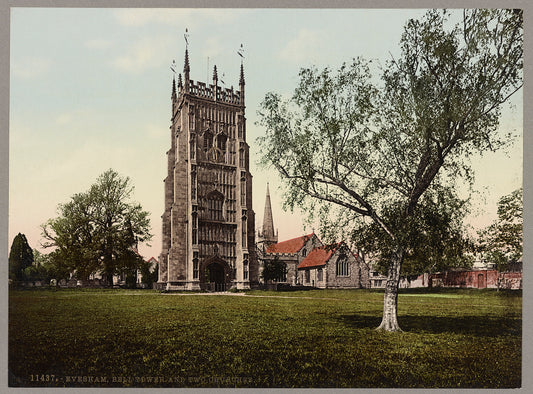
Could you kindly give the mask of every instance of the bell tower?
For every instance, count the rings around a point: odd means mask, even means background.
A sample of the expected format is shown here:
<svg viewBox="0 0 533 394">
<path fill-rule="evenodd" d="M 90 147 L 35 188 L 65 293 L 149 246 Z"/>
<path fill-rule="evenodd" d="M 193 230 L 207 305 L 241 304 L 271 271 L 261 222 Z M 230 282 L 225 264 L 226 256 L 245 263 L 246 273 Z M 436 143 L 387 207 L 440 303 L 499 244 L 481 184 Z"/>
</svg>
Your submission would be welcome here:
<svg viewBox="0 0 533 394">
<path fill-rule="evenodd" d="M 171 105 L 170 148 L 167 152 L 167 175 L 164 181 L 165 208 L 162 217 L 162 248 L 160 259 L 158 287 L 170 290 L 193 290 L 204 289 L 218 291 L 235 287 L 241 289 L 249 288 L 258 281 L 258 267 L 255 249 L 255 216 L 252 207 L 252 176 L 249 170 L 249 146 L 246 141 L 246 126 L 244 92 L 244 69 L 241 61 L 239 90 L 219 87 L 218 68 L 214 66 L 212 83 L 196 82 L 190 79 L 189 53 L 187 48 L 185 52 L 183 75 L 178 74 L 178 83 L 172 81 Z"/>
</svg>

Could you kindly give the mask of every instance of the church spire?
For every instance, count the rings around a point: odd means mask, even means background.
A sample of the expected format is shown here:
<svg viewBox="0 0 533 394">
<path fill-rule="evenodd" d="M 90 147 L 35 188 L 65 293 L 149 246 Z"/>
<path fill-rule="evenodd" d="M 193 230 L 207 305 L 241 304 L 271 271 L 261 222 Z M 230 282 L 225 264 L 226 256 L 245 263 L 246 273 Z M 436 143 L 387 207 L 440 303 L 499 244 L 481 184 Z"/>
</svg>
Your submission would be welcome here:
<svg viewBox="0 0 533 394">
<path fill-rule="evenodd" d="M 217 84 L 218 80 L 217 68 L 215 64 L 214 66 L 213 77 L 213 81 L 215 85 Z"/>
<path fill-rule="evenodd" d="M 267 183 L 265 206 L 263 222 L 263 238 L 268 241 L 274 241 L 275 236 L 274 229 L 273 218 L 272 213 L 270 196 L 269 189 L 269 184 Z"/>
</svg>

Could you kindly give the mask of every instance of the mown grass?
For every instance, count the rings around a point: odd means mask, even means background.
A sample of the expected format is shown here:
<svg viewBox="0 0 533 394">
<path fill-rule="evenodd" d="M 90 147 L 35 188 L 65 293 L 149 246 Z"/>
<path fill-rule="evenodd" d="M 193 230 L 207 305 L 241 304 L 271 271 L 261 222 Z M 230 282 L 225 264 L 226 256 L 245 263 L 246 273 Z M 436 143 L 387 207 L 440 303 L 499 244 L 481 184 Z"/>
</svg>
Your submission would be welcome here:
<svg viewBox="0 0 533 394">
<path fill-rule="evenodd" d="M 320 290 L 293 292 L 250 291 L 245 295 L 189 295 L 163 294 L 152 291 L 99 290 L 59 290 L 10 291 L 9 308 L 9 362 L 10 384 L 15 386 L 196 387 L 519 387 L 521 383 L 521 292 L 505 292 L 470 290 L 450 290 L 427 293 L 427 289 L 402 292 L 399 298 L 399 321 L 404 333 L 384 333 L 373 330 L 381 320 L 383 294 L 377 291 L 361 290 Z M 105 377 L 107 382 L 98 384 L 69 377 Z M 42 382 L 34 378 L 54 375 L 54 381 Z"/>
</svg>

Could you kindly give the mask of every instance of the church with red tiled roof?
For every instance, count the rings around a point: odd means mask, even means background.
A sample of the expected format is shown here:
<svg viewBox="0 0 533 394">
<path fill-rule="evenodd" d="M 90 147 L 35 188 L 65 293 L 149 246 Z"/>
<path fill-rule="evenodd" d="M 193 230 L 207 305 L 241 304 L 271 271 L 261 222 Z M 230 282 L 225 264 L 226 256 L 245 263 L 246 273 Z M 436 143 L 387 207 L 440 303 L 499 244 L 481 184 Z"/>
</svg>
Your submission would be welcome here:
<svg viewBox="0 0 533 394">
<path fill-rule="evenodd" d="M 369 269 L 360 258 L 352 252 L 344 242 L 325 246 L 314 232 L 309 234 L 283 241 L 277 243 L 277 233 L 273 243 L 273 223 L 268 185 L 263 230 L 260 234 L 265 241 L 258 244 L 258 255 L 260 263 L 260 278 L 264 279 L 262 273 L 265 266 L 274 262 L 284 265 L 284 274 L 272 281 L 293 286 L 307 286 L 321 288 L 365 288 L 370 287 L 369 280 Z"/>
<path fill-rule="evenodd" d="M 322 246 L 314 248 L 297 266 L 297 283 L 320 288 L 365 288 L 370 287 L 369 280 L 369 272 L 368 268 L 357 255 L 351 252 L 349 248 L 344 242 L 335 244 Z"/>
</svg>

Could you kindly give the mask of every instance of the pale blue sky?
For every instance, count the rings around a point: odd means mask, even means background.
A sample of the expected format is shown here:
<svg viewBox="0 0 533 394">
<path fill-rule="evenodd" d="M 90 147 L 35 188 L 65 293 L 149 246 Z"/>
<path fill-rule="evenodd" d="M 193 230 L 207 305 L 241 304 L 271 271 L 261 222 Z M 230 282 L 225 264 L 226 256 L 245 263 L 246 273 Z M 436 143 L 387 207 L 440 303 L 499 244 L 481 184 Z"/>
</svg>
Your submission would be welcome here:
<svg viewBox="0 0 533 394">
<path fill-rule="evenodd" d="M 58 8 L 11 8 L 11 18 L 9 243 L 18 232 L 26 233 L 31 247 L 39 247 L 41 241 L 39 225 L 57 214 L 57 205 L 67 201 L 74 193 L 86 190 L 100 174 L 110 167 L 131 178 L 135 187 L 134 199 L 150 212 L 154 237 L 151 248 L 144 246 L 140 249 L 146 258 L 160 254 L 161 215 L 163 211 L 163 180 L 166 175 L 166 152 L 169 148 L 170 100 L 172 74 L 169 67 L 174 58 L 182 71 L 185 46 L 183 34 L 188 27 L 191 76 L 193 80 L 210 82 L 214 63 L 227 86 L 238 86 L 240 59 L 235 51 L 244 44 L 248 141 L 251 147 L 254 202 L 257 229 L 262 223 L 266 182 L 270 182 L 274 221 L 282 240 L 303 234 L 301 215 L 282 212 L 277 174 L 257 169 L 256 139 L 263 131 L 255 125 L 259 103 L 269 90 L 290 95 L 296 85 L 299 67 L 313 64 L 335 68 L 357 55 L 383 61 L 398 54 L 398 44 L 403 27 L 408 18 L 422 16 L 423 10 L 348 10 L 248 9 L 80 9 Z M 509 151 L 475 158 L 476 189 L 487 193 L 476 205 L 480 212 L 469 220 L 477 227 L 487 225 L 496 217 L 496 201 L 522 184 L 522 142 L 520 137 Z M 513 99 L 516 110 L 505 110 L 501 129 L 522 133 L 522 92 Z"/>
</svg>

